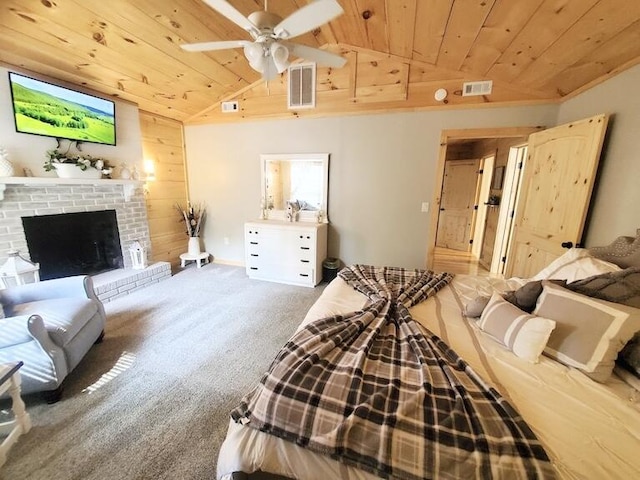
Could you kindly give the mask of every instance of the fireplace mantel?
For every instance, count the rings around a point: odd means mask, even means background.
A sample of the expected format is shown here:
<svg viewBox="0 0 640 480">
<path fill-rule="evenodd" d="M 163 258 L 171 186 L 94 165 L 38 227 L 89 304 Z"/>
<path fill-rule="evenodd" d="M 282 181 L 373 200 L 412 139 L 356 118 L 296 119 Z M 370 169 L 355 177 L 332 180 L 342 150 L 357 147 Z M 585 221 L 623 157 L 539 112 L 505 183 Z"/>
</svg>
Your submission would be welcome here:
<svg viewBox="0 0 640 480">
<path fill-rule="evenodd" d="M 4 200 L 4 192 L 7 185 L 39 186 L 50 185 L 122 185 L 124 193 L 125 200 L 129 201 L 136 188 L 141 186 L 145 183 L 140 180 L 108 179 L 76 179 L 52 177 L 0 177 L 0 201 Z"/>
</svg>

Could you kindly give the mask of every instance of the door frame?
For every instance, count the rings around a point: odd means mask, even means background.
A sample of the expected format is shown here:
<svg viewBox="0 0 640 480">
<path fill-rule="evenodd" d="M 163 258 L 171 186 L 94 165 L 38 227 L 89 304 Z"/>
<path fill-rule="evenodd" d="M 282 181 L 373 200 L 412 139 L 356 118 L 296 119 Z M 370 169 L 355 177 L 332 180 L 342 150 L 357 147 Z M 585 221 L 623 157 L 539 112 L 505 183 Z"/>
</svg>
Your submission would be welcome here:
<svg viewBox="0 0 640 480">
<path fill-rule="evenodd" d="M 454 140 L 469 140 L 499 138 L 504 138 L 523 137 L 538 131 L 544 130 L 547 127 L 541 126 L 535 126 L 533 127 L 516 127 L 461 129 L 442 130 L 440 138 L 438 161 L 436 166 L 435 179 L 435 183 L 433 191 L 432 204 L 428 237 L 427 236 L 426 268 L 431 269 L 433 264 L 437 228 L 441 202 L 441 194 L 444 177 L 444 171 L 448 144 Z"/>
</svg>

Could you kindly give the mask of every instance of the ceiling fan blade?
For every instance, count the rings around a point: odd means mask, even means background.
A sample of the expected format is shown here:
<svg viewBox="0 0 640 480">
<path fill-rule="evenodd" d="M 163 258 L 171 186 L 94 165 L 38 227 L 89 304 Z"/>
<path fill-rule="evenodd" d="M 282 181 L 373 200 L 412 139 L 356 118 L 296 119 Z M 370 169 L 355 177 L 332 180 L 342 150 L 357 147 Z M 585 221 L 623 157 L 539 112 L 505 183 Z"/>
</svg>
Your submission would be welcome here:
<svg viewBox="0 0 640 480">
<path fill-rule="evenodd" d="M 317 0 L 301 8 L 280 22 L 274 29 L 275 37 L 284 39 L 291 38 L 304 34 L 328 22 L 344 12 L 337 0 Z"/>
<path fill-rule="evenodd" d="M 246 17 L 243 15 L 229 3 L 224 0 L 203 0 L 207 5 L 218 12 L 225 17 L 251 34 L 255 38 L 260 32 L 258 28 Z"/>
<path fill-rule="evenodd" d="M 286 42 L 282 42 L 283 45 L 287 47 L 292 55 L 314 62 L 321 66 L 339 68 L 344 66 L 346 62 L 345 58 L 336 54 L 304 45 Z"/>
<path fill-rule="evenodd" d="M 251 44 L 254 42 L 243 40 L 237 40 L 233 41 L 218 41 L 206 42 L 198 43 L 186 44 L 181 45 L 181 48 L 186 51 L 193 52 L 197 52 L 219 50 L 227 49 L 240 48 L 244 47 L 249 44 Z"/>
</svg>

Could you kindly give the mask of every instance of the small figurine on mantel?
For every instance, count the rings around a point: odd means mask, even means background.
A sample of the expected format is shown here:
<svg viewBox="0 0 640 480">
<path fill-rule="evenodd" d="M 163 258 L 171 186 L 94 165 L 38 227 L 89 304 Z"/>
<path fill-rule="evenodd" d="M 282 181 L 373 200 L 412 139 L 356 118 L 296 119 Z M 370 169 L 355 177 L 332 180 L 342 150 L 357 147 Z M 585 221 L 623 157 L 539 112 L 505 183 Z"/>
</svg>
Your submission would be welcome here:
<svg viewBox="0 0 640 480">
<path fill-rule="evenodd" d="M 120 172 L 119 174 L 120 178 L 126 180 L 131 179 L 131 172 L 127 164 L 128 163 L 122 163 L 120 167 Z"/>
</svg>

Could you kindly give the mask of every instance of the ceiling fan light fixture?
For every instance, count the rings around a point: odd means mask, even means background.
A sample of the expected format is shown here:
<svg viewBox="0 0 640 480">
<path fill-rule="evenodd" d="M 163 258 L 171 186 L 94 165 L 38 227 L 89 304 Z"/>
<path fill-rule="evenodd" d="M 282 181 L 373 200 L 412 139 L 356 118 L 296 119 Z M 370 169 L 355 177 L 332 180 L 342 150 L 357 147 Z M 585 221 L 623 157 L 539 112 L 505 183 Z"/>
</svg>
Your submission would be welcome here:
<svg viewBox="0 0 640 480">
<path fill-rule="evenodd" d="M 280 73 L 284 72 L 289 66 L 289 60 L 288 62 L 289 52 L 288 48 L 281 44 L 275 42 L 270 45 L 270 53 L 272 57 L 276 67 L 277 72 Z"/>
<path fill-rule="evenodd" d="M 245 56 L 249 62 L 250 66 L 255 70 L 262 73 L 264 69 L 265 59 L 265 52 L 263 46 L 259 43 L 251 43 L 244 46 L 244 52 Z"/>
</svg>

